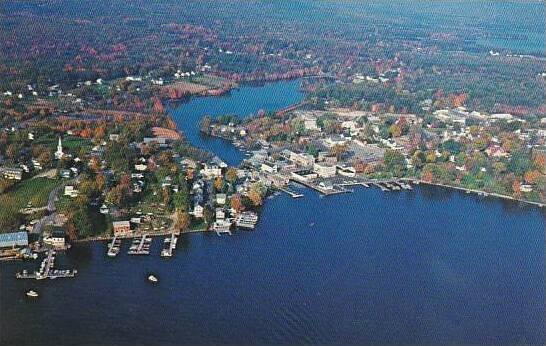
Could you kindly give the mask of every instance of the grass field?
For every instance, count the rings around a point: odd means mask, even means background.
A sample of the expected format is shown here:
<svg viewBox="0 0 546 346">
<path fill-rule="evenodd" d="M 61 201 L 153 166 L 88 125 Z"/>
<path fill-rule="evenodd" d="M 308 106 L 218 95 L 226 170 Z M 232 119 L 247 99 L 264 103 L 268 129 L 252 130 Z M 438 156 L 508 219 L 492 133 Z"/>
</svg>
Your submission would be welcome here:
<svg viewBox="0 0 546 346">
<path fill-rule="evenodd" d="M 79 149 L 83 147 L 89 150 L 92 146 L 91 140 L 75 136 L 67 136 L 65 135 L 62 139 L 62 144 L 64 149 L 74 153 L 78 153 Z M 58 136 L 51 134 L 47 134 L 38 138 L 33 142 L 36 144 L 40 144 L 45 145 L 52 149 L 52 150 L 56 150 L 58 142 Z"/>
<path fill-rule="evenodd" d="M 33 207 L 41 207 L 46 205 L 49 194 L 59 183 L 59 181 L 55 179 L 43 178 L 35 178 L 22 181 L 14 186 L 7 192 L 0 194 L 0 233 L 11 231 L 16 226 L 20 219 L 20 215 L 19 210 L 26 207 L 29 202 L 31 203 Z"/>
</svg>

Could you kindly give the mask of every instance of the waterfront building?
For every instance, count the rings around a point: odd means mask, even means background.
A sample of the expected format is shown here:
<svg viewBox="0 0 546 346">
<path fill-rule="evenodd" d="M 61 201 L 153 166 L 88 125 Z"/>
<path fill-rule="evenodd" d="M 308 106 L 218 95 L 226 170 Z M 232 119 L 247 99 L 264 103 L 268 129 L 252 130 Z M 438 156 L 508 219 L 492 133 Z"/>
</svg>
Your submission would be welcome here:
<svg viewBox="0 0 546 346">
<path fill-rule="evenodd" d="M 325 178 L 330 178 L 335 176 L 337 171 L 336 165 L 324 162 L 322 163 L 315 163 L 313 167 L 313 171 L 320 177 Z"/>
<path fill-rule="evenodd" d="M 113 223 L 113 227 L 114 235 L 117 236 L 127 236 L 131 235 L 130 222 L 128 221 L 114 221 Z"/>
<path fill-rule="evenodd" d="M 66 236 L 64 231 L 60 230 L 54 230 L 51 235 L 42 239 L 45 244 L 53 246 L 55 248 L 65 248 L 66 244 Z"/>
<path fill-rule="evenodd" d="M 215 212 L 216 220 L 224 220 L 226 215 L 225 216 L 225 211 L 221 208 L 216 208 Z"/>
<path fill-rule="evenodd" d="M 28 236 L 27 232 L 14 232 L 12 233 L 6 233 L 0 234 L 0 248 L 4 248 L 23 247 L 28 246 Z"/>
<path fill-rule="evenodd" d="M 301 171 L 292 172 L 291 174 L 291 178 L 297 181 L 301 181 L 308 182 L 313 180 L 317 178 L 318 174 L 310 170 L 299 170 Z"/>
</svg>

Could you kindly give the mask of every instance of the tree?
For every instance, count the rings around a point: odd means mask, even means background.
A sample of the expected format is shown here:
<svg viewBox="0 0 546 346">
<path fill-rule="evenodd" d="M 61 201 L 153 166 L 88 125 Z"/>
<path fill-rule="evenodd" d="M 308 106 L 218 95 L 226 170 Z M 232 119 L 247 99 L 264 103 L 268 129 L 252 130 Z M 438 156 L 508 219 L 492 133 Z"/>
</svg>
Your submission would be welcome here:
<svg viewBox="0 0 546 346">
<path fill-rule="evenodd" d="M 223 179 L 220 177 L 216 177 L 214 181 L 214 187 L 218 192 L 222 191 L 222 190 L 224 183 Z"/>
<path fill-rule="evenodd" d="M 180 231 L 184 231 L 188 229 L 191 223 L 191 217 L 188 212 L 183 211 L 178 209 L 177 214 L 177 222 L 176 226 L 178 227 Z"/>
<path fill-rule="evenodd" d="M 236 194 L 232 196 L 230 203 L 231 207 L 237 211 L 238 213 L 244 210 L 244 204 L 243 204 L 241 196 L 238 194 Z"/>
<path fill-rule="evenodd" d="M 1 194 L 7 191 L 14 185 L 14 181 L 12 180 L 1 178 L 0 179 L 0 194 Z"/>
<path fill-rule="evenodd" d="M 226 179 L 229 183 L 234 184 L 237 179 L 237 170 L 234 168 L 230 167 L 227 171 L 226 174 Z"/>
<path fill-rule="evenodd" d="M 517 150 L 512 153 L 510 160 L 508 164 L 508 169 L 513 172 L 517 175 L 522 175 L 531 168 L 531 162 L 526 152 L 522 150 Z"/>
<path fill-rule="evenodd" d="M 524 179 L 526 183 L 530 184 L 534 184 L 538 179 L 541 175 L 539 171 L 535 170 L 529 170 L 531 171 L 527 171 L 524 175 Z"/>
<path fill-rule="evenodd" d="M 422 168 L 426 162 L 426 158 L 425 154 L 421 151 L 420 150 L 416 150 L 412 156 L 412 158 L 411 160 L 414 167 L 418 168 Z"/>
<path fill-rule="evenodd" d="M 263 201 L 263 197 L 264 197 L 266 192 L 266 188 L 261 184 L 260 183 L 256 183 L 251 186 L 249 191 L 248 193 L 248 197 L 254 206 L 258 206 L 262 205 Z"/>
<path fill-rule="evenodd" d="M 52 161 L 52 155 L 50 151 L 48 150 L 43 150 L 39 155 L 37 159 L 39 162 L 43 167 L 47 167 L 51 165 Z"/>
<path fill-rule="evenodd" d="M 400 152 L 396 150 L 387 149 L 384 155 L 384 162 L 385 168 L 396 176 L 401 176 L 404 170 L 406 165 L 404 155 Z"/>
<path fill-rule="evenodd" d="M 203 212 L 203 216 L 206 224 L 209 225 L 213 223 L 214 221 L 214 212 L 211 208 L 210 206 L 206 205 L 204 208 Z"/>
</svg>

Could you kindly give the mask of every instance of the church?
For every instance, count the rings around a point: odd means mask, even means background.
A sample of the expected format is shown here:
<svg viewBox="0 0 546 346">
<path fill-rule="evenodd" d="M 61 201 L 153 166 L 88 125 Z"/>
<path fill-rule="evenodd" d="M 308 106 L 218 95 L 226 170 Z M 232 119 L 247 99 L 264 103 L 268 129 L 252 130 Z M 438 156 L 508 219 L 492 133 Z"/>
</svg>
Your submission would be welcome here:
<svg viewBox="0 0 546 346">
<path fill-rule="evenodd" d="M 58 142 L 57 151 L 55 153 L 55 158 L 60 160 L 61 159 L 66 155 L 63 152 L 61 137 L 60 136 Z"/>
</svg>

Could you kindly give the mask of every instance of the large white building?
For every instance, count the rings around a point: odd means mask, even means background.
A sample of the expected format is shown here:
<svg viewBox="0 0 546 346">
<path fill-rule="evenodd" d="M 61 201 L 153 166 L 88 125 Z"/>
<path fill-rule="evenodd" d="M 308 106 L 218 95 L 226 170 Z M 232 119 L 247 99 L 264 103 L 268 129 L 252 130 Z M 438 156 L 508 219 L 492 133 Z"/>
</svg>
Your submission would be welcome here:
<svg viewBox="0 0 546 346">
<path fill-rule="evenodd" d="M 315 163 L 313 167 L 313 171 L 318 174 L 319 177 L 326 178 L 334 177 L 336 174 L 337 168 L 335 164 L 321 163 Z"/>
</svg>

